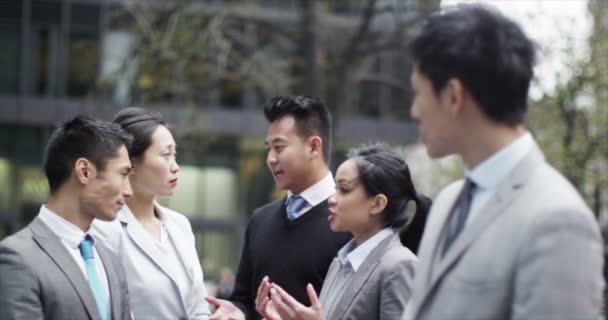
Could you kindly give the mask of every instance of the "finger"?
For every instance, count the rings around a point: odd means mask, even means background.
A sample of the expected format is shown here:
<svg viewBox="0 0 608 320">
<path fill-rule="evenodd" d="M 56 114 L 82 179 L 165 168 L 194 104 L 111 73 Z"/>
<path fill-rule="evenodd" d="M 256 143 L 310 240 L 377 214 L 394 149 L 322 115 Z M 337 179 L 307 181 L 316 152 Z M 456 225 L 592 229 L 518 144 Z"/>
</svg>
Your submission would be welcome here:
<svg viewBox="0 0 608 320">
<path fill-rule="evenodd" d="M 260 296 L 260 294 L 263 289 L 264 285 L 268 280 L 268 276 L 264 276 L 261 282 L 260 283 L 260 284 L 257 291 L 257 296 Z"/>
<path fill-rule="evenodd" d="M 289 306 L 284 302 L 280 294 L 273 285 L 273 288 L 270 289 L 270 291 L 273 303 L 277 312 L 278 312 L 282 319 L 295 319 L 295 311 Z"/>
<path fill-rule="evenodd" d="M 271 313 L 269 309 L 270 307 L 269 305 L 271 301 L 268 297 L 265 297 L 261 304 L 261 312 L 260 312 L 265 319 L 268 320 L 276 320 Z"/>
<path fill-rule="evenodd" d="M 268 277 L 264 277 L 260 284 L 259 288 L 258 286 L 258 291 L 255 302 L 256 303 L 256 307 L 257 309 L 260 305 L 261 301 L 266 297 L 268 297 L 269 290 L 270 288 L 270 284 L 268 281 Z"/>
<path fill-rule="evenodd" d="M 317 308 L 321 308 L 321 304 L 318 297 L 316 292 L 313 286 L 309 283 L 307 286 L 307 291 L 309 299 L 311 302 L 311 306 Z"/>
<path fill-rule="evenodd" d="M 204 299 L 210 304 L 211 304 L 217 308 L 218 307 L 221 305 L 221 299 L 218 299 L 214 297 L 209 296 Z"/>
<path fill-rule="evenodd" d="M 281 298 L 291 309 L 295 309 L 298 307 L 305 307 L 300 303 L 296 300 L 279 286 L 275 284 L 271 284 L 274 289 L 275 287 L 278 292 Z"/>
</svg>

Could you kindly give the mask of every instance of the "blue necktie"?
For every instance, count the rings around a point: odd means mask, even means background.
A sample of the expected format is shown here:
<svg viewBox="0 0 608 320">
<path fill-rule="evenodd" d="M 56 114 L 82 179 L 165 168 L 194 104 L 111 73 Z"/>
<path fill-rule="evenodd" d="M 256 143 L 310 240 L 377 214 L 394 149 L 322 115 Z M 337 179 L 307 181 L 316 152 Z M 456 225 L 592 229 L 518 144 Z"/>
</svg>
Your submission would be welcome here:
<svg viewBox="0 0 608 320">
<path fill-rule="evenodd" d="M 469 213 L 472 200 L 473 192 L 475 188 L 475 183 L 469 178 L 467 178 L 461 191 L 453 207 L 449 218 L 443 251 L 443 256 L 445 254 L 456 239 L 463 228 L 467 219 Z"/>
<path fill-rule="evenodd" d="M 287 216 L 289 220 L 293 220 L 297 218 L 297 213 L 301 210 L 306 206 L 307 202 L 304 198 L 301 197 L 296 195 L 293 195 L 288 199 L 287 204 Z"/>
<path fill-rule="evenodd" d="M 79 248 L 85 263 L 85 268 L 88 279 L 89 285 L 92 291 L 101 315 L 102 320 L 108 320 L 109 318 L 107 303 L 103 287 L 100 281 L 96 270 L 93 249 L 93 240 L 88 234 L 84 240 L 80 242 Z"/>
</svg>

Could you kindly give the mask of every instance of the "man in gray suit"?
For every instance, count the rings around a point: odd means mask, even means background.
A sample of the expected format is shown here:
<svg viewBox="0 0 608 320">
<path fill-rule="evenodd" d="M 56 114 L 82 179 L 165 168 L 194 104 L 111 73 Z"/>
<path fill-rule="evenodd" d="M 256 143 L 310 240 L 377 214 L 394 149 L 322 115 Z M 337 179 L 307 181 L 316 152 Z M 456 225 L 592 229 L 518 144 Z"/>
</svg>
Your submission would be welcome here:
<svg viewBox="0 0 608 320">
<path fill-rule="evenodd" d="M 411 45 L 414 62 L 412 81 L 414 93 L 411 115 L 419 124 L 419 131 L 431 157 L 436 158 L 454 154 L 461 157 L 466 167 L 466 179 L 447 186 L 436 198 L 430 213 L 419 252 L 419 261 L 411 299 L 405 313 L 404 319 L 484 319 L 596 319 L 600 317 L 604 281 L 602 276 L 603 250 L 599 228 L 592 214 L 579 194 L 565 178 L 547 163 L 533 138 L 523 125 L 527 104 L 528 88 L 533 75 L 534 45 L 515 23 L 494 10 L 476 5 L 459 7 L 431 16 Z"/>
<path fill-rule="evenodd" d="M 0 319 L 43 319 L 52 320 L 83 319 L 106 320 L 130 319 L 127 288 L 123 270 L 116 256 L 108 249 L 97 243 L 87 233 L 93 219 L 112 220 L 123 205 L 126 197 L 130 196 L 131 190 L 128 177 L 131 167 L 126 147 L 132 138 L 116 125 L 82 117 L 76 117 L 56 129 L 48 143 L 44 160 L 44 167 L 51 193 L 47 203 L 41 207 L 39 215 L 24 229 L 0 242 Z"/>
</svg>

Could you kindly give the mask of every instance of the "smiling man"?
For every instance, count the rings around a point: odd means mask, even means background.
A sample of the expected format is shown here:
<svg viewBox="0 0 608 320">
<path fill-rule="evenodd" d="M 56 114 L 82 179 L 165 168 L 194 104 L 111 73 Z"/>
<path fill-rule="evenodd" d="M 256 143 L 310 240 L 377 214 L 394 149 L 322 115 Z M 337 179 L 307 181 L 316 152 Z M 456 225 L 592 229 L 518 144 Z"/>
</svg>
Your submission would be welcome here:
<svg viewBox="0 0 608 320">
<path fill-rule="evenodd" d="M 132 168 L 126 148 L 131 142 L 131 137 L 116 125 L 79 116 L 65 123 L 55 130 L 48 143 L 44 159 L 44 168 L 50 188 L 50 196 L 46 204 L 42 206 L 38 215 L 26 228 L 0 242 L 0 319 L 6 320 L 19 319 L 103 319 L 130 319 L 130 313 L 125 276 L 117 257 L 107 248 L 95 242 L 88 233 L 93 219 L 113 220 L 131 193 L 128 176 Z"/>
<path fill-rule="evenodd" d="M 289 191 L 287 196 L 255 210 L 247 228 L 240 264 L 236 278 L 235 289 L 229 300 L 207 299 L 218 308 L 212 319 L 259 319 L 255 300 L 258 287 L 265 276 L 292 294 L 301 304 L 310 305 L 306 289 L 308 282 L 319 292 L 329 266 L 338 251 L 351 237 L 347 233 L 332 233 L 328 221 L 328 198 L 335 192 L 335 183 L 329 170 L 331 119 L 326 105 L 317 99 L 303 96 L 279 97 L 270 100 L 264 110 L 266 118 L 270 123 L 266 136 L 267 164 L 278 189 Z"/>
</svg>

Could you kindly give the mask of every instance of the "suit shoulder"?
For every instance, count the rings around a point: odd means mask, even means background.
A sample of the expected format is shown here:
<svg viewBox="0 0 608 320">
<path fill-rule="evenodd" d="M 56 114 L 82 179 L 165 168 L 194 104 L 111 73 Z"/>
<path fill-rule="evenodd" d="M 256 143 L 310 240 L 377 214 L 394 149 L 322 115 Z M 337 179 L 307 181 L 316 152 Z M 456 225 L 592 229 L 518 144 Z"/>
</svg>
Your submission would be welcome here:
<svg viewBox="0 0 608 320">
<path fill-rule="evenodd" d="M 177 225 L 182 228 L 191 230 L 191 225 L 189 220 L 185 215 L 173 210 L 163 206 L 157 204 L 157 205 L 162 211 L 168 221 Z"/>
<path fill-rule="evenodd" d="M 595 228 L 599 228 L 595 217 L 576 188 L 560 173 L 554 168 L 548 164 L 542 164 L 535 172 L 526 195 L 527 199 L 526 203 L 529 203 L 528 217 L 534 225 L 551 223 L 555 225 L 569 225 L 573 223 L 577 223 Z"/>
<path fill-rule="evenodd" d="M 559 172 L 549 164 L 544 164 L 536 171 L 533 184 L 534 192 L 539 196 L 546 197 L 552 200 L 542 205 L 567 206 L 575 206 L 584 209 L 588 209 L 583 198 L 573 185 Z"/>
<path fill-rule="evenodd" d="M 413 252 L 404 246 L 400 245 L 401 246 L 394 246 L 388 249 L 383 255 L 381 263 L 385 269 L 390 270 L 399 269 L 403 267 L 403 265 L 415 265 L 418 259 L 413 253 Z"/>
<path fill-rule="evenodd" d="M 4 272 L 29 272 L 33 273 L 32 269 L 35 265 L 30 258 L 34 256 L 32 253 L 37 252 L 34 250 L 39 250 L 38 245 L 34 242 L 32 233 L 29 228 L 25 228 L 20 231 L 6 238 L 2 241 L 0 241 L 0 267 L 6 267 L 10 269 L 3 269 L 2 276 L 5 276 Z M 11 267 L 16 265 L 20 266 L 17 268 Z"/>
<path fill-rule="evenodd" d="M 0 246 L 8 249 L 15 250 L 19 252 L 28 247 L 35 245 L 32 238 L 33 234 L 29 228 L 24 228 L 16 233 L 7 237 L 0 242 Z"/>
</svg>

